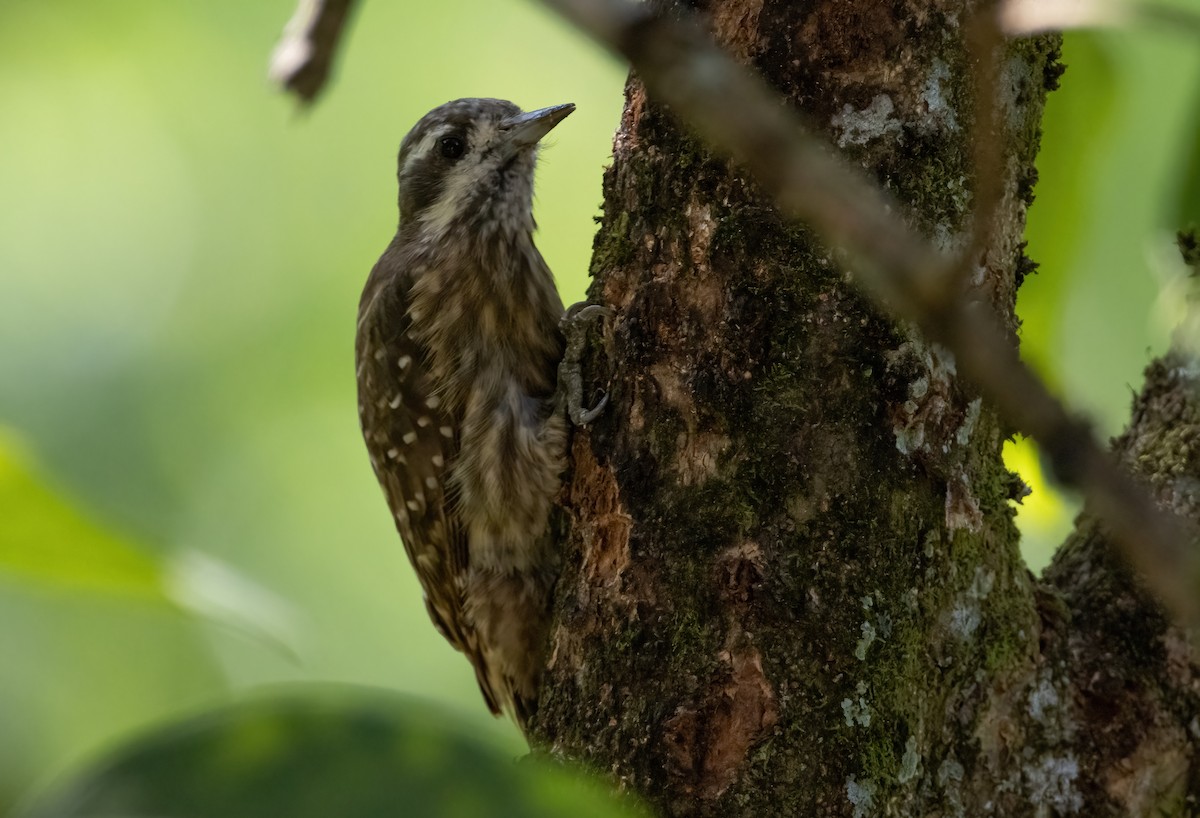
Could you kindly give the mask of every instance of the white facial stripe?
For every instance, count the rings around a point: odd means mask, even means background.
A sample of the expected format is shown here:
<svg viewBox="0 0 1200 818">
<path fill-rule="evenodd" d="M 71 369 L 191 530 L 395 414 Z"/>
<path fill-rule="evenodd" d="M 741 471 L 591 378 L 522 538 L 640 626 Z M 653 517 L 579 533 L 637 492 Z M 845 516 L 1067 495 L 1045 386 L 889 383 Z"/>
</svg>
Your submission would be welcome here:
<svg viewBox="0 0 1200 818">
<path fill-rule="evenodd" d="M 498 122 L 484 121 L 476 126 L 471 136 L 470 157 L 451 166 L 440 195 L 436 202 L 421 214 L 420 219 L 433 235 L 443 234 L 453 222 L 472 189 L 479 187 L 489 175 L 496 171 L 500 157 L 493 154 L 481 160 L 478 151 L 492 144 L 498 135 Z"/>
<path fill-rule="evenodd" d="M 437 144 L 441 138 L 453 130 L 453 126 L 447 125 L 427 133 L 419 143 L 411 150 L 406 158 L 399 175 L 402 179 L 414 163 L 424 158 Z"/>
<path fill-rule="evenodd" d="M 490 173 L 495 172 L 495 163 L 491 161 L 483 162 L 460 163 L 449 173 L 444 186 L 437 201 L 422 212 L 420 219 L 434 235 L 442 234 L 448 229 L 461 209 L 463 201 L 469 196 L 472 189 L 481 185 Z"/>
</svg>

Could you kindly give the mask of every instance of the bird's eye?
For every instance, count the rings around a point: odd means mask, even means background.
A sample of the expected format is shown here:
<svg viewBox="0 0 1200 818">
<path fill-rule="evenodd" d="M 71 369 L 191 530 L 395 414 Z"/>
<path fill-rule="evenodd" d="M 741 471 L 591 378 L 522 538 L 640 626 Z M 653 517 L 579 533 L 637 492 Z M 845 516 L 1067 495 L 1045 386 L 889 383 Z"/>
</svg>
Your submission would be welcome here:
<svg viewBox="0 0 1200 818">
<path fill-rule="evenodd" d="M 439 143 L 441 155 L 446 158 L 453 160 L 460 158 L 463 154 L 465 147 L 463 140 L 456 136 L 442 137 Z"/>
</svg>

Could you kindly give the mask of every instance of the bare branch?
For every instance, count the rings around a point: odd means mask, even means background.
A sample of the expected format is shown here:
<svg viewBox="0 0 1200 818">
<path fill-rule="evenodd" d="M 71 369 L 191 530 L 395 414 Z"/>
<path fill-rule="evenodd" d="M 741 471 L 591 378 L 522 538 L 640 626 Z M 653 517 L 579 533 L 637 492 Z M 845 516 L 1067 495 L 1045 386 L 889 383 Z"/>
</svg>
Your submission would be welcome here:
<svg viewBox="0 0 1200 818">
<path fill-rule="evenodd" d="M 286 25 L 281 38 L 272 55 L 268 73 L 271 79 L 288 91 L 295 93 L 303 104 L 311 104 L 323 88 L 329 76 L 333 60 L 346 22 L 357 0 L 300 0 L 296 10 Z"/>
<path fill-rule="evenodd" d="M 989 8 L 971 18 L 966 27 L 973 90 L 974 114 L 970 140 L 973 150 L 973 212 L 970 226 L 971 235 L 956 265 L 955 273 L 946 279 L 945 286 L 958 289 L 945 295 L 950 298 L 969 284 L 991 242 L 996 214 L 1004 192 L 1004 170 L 1001 166 L 1003 140 L 997 115 L 997 54 L 1004 43 L 995 11 Z"/>
<path fill-rule="evenodd" d="M 1016 35 L 1027 35 L 1046 31 L 1121 25 L 1127 22 L 1134 12 L 1134 4 L 1123 0 L 1006 0 L 998 5 L 999 23 L 1005 32 Z"/>
<path fill-rule="evenodd" d="M 629 61 L 649 90 L 712 144 L 740 161 L 785 212 L 812 225 L 830 245 L 852 255 L 852 277 L 886 310 L 917 323 L 925 333 L 954 352 L 960 371 L 975 382 L 1011 424 L 1040 443 L 1060 481 L 1081 491 L 1160 599 L 1185 623 L 1196 622 L 1198 606 L 1196 557 L 1175 521 L 1158 512 L 1146 493 L 1110 461 L 1086 423 L 1070 415 L 1020 359 L 991 304 L 964 301 L 954 295 L 955 264 L 905 225 L 902 206 L 805 130 L 799 119 L 764 82 L 726 56 L 693 19 L 660 17 L 648 4 L 616 0 L 542 0 Z"/>
</svg>

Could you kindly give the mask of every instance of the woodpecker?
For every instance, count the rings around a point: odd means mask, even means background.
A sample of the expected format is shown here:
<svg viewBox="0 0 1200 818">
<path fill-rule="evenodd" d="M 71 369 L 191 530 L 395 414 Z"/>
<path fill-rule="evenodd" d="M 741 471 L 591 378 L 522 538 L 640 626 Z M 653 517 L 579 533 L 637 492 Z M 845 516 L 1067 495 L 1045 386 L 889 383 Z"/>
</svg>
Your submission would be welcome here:
<svg viewBox="0 0 1200 818">
<path fill-rule="evenodd" d="M 546 647 L 550 598 L 560 563 L 548 524 L 564 465 L 567 427 L 557 373 L 564 355 L 563 308 L 551 273 L 533 241 L 532 193 L 538 141 L 575 109 L 568 103 L 525 113 L 511 102 L 493 99 L 461 99 L 441 105 L 424 116 L 403 139 L 398 156 L 399 222 L 397 233 L 369 275 L 359 304 L 356 355 L 360 423 L 372 464 L 424 593 L 427 611 L 440 633 L 471 660 L 483 696 L 493 713 L 508 711 L 523 729 L 534 711 Z M 577 411 L 573 394 L 571 416 L 586 422 L 594 413 Z"/>
</svg>

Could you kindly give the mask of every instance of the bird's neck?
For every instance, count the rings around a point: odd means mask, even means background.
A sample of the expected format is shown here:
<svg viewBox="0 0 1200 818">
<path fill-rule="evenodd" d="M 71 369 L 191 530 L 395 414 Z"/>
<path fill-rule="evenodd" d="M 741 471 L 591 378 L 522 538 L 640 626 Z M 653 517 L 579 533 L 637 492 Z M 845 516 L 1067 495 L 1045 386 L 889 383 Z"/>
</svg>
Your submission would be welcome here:
<svg viewBox="0 0 1200 818">
<path fill-rule="evenodd" d="M 440 246 L 448 242 L 459 244 L 468 241 L 482 246 L 495 241 L 525 241 L 532 244 L 531 235 L 535 228 L 532 212 L 532 186 L 528 179 L 513 179 L 504 185 L 486 184 L 478 176 L 464 174 L 451 178 L 447 188 L 437 200 L 414 217 L 414 231 L 427 245 Z"/>
</svg>

